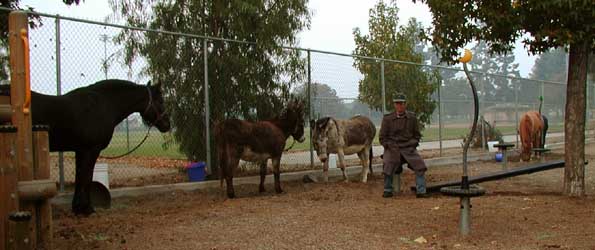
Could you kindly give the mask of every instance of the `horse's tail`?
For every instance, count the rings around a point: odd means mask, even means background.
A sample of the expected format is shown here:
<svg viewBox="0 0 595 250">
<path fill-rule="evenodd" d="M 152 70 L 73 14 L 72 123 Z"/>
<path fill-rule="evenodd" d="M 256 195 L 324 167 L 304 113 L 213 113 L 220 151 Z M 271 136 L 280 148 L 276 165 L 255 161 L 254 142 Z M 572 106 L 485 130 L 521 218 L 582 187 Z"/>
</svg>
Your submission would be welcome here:
<svg viewBox="0 0 595 250">
<path fill-rule="evenodd" d="M 542 116 L 543 123 L 542 138 L 542 147 L 546 146 L 545 145 L 547 131 L 549 127 L 549 123 L 547 117 L 543 115 Z"/>
<path fill-rule="evenodd" d="M 373 169 L 372 165 L 373 159 L 373 146 L 374 140 L 376 133 L 376 128 L 374 124 L 370 119 L 369 121 L 371 126 L 372 136 L 370 143 L 369 156 L 369 168 L 370 174 L 373 174 Z"/>
<path fill-rule="evenodd" d="M 226 157 L 227 153 L 227 144 L 225 139 L 225 135 L 223 134 L 224 128 L 223 129 L 224 123 L 222 122 L 216 122 L 214 127 L 214 131 L 213 131 L 216 139 L 217 151 L 217 162 L 219 166 L 218 169 L 218 174 L 220 182 L 220 188 L 223 188 L 224 173 L 225 173 L 222 168 L 226 166 L 227 166 L 227 161 Z"/>
</svg>

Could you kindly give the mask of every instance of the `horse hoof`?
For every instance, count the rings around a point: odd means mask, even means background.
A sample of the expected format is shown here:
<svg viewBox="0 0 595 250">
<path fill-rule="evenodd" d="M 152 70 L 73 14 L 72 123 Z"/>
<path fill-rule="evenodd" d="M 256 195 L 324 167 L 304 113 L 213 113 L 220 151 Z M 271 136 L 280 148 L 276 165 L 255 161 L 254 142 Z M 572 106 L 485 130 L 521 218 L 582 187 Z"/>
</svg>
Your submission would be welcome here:
<svg viewBox="0 0 595 250">
<path fill-rule="evenodd" d="M 262 193 L 266 191 L 264 187 L 260 187 L 259 190 L 260 193 Z"/>
<path fill-rule="evenodd" d="M 73 213 L 77 216 L 87 217 L 92 214 L 96 212 L 94 208 L 92 207 L 86 207 L 88 208 L 73 209 Z"/>
<path fill-rule="evenodd" d="M 232 199 L 236 198 L 235 194 L 233 193 L 229 193 L 227 194 L 228 198 Z"/>
<path fill-rule="evenodd" d="M 281 189 L 276 189 L 276 193 L 279 194 L 283 193 L 283 190 Z"/>
</svg>

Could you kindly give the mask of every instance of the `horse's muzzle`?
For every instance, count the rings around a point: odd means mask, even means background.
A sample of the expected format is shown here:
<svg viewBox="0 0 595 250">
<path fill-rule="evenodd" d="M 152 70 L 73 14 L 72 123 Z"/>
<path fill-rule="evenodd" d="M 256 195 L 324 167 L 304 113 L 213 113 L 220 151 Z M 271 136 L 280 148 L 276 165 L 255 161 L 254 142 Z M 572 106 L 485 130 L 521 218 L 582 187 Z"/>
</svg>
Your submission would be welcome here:
<svg viewBox="0 0 595 250">
<path fill-rule="evenodd" d="M 300 143 L 303 143 L 304 142 L 306 138 L 305 139 L 305 135 L 303 135 L 298 139 L 296 140 Z"/>
<path fill-rule="evenodd" d="M 157 127 L 160 132 L 163 133 L 170 131 L 171 127 L 171 125 L 168 118 L 167 117 L 162 119 L 159 122 L 153 126 Z"/>
</svg>

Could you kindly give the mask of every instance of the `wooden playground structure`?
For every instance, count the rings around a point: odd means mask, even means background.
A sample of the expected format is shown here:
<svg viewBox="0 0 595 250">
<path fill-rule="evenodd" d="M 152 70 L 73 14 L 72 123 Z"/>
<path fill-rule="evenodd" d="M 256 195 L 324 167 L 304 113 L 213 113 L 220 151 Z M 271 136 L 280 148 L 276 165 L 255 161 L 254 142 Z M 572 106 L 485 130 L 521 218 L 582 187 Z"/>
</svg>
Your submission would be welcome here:
<svg viewBox="0 0 595 250">
<path fill-rule="evenodd" d="M 9 20 L 10 74 L 11 78 L 10 96 L 0 96 L 0 250 L 25 249 L 52 249 L 52 212 L 50 200 L 57 192 L 56 183 L 50 179 L 49 143 L 48 126 L 32 126 L 30 106 L 31 102 L 28 27 L 27 12 L 15 11 L 10 13 Z"/>
</svg>

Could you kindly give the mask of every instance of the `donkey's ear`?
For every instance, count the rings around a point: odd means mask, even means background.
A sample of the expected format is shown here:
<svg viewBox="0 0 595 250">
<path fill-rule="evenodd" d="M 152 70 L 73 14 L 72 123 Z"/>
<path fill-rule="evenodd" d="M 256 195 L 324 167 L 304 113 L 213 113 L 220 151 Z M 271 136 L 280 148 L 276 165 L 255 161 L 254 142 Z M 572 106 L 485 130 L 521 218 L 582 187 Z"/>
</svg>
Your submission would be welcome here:
<svg viewBox="0 0 595 250">
<path fill-rule="evenodd" d="M 151 85 L 151 81 L 150 79 L 147 83 L 147 86 L 150 87 Z"/>
<path fill-rule="evenodd" d="M 330 117 L 326 117 L 319 119 L 316 121 L 316 125 L 318 129 L 321 129 L 325 127 L 329 121 L 330 119 Z"/>
<path fill-rule="evenodd" d="M 310 121 L 310 126 L 311 130 L 314 130 L 315 128 L 316 120 L 312 119 Z"/>
</svg>

